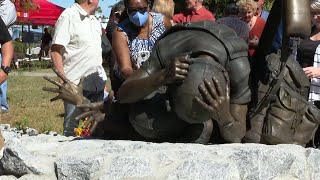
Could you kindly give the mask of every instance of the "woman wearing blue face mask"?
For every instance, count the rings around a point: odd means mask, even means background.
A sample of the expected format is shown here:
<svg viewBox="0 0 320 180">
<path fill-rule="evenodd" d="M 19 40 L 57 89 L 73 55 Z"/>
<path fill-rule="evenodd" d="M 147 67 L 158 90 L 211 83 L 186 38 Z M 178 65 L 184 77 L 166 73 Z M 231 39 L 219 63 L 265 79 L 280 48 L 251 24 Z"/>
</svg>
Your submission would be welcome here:
<svg viewBox="0 0 320 180">
<path fill-rule="evenodd" d="M 124 0 L 125 9 L 120 18 L 119 23 L 117 27 L 113 33 L 113 48 L 116 60 L 113 68 L 114 72 L 112 82 L 112 87 L 115 93 L 124 80 L 128 78 L 135 70 L 139 68 L 144 61 L 148 59 L 155 42 L 161 34 L 171 27 L 170 20 L 166 17 L 159 13 L 150 12 L 151 9 L 149 1 L 145 0 Z"/>
</svg>

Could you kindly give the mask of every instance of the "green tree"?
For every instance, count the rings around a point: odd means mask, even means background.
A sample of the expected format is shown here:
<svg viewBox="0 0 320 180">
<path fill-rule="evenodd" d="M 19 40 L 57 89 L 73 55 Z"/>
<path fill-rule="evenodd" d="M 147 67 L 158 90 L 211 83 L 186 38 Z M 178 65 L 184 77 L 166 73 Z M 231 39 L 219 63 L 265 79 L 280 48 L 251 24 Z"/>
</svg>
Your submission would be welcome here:
<svg viewBox="0 0 320 180">
<path fill-rule="evenodd" d="M 33 11 L 39 9 L 39 5 L 36 4 L 32 1 L 34 0 L 11 0 L 19 10 L 20 11 L 24 12 L 28 12 Z"/>
</svg>

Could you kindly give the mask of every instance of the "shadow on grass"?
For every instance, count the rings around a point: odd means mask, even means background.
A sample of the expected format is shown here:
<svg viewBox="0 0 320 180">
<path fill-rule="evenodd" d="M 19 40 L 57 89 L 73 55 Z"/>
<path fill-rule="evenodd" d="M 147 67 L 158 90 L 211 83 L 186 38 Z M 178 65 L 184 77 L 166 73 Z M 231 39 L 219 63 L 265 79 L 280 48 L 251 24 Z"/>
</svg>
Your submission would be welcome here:
<svg viewBox="0 0 320 180">
<path fill-rule="evenodd" d="M 62 117 L 63 118 L 65 114 L 66 113 L 59 113 L 61 114 L 57 114 L 56 117 Z"/>
</svg>

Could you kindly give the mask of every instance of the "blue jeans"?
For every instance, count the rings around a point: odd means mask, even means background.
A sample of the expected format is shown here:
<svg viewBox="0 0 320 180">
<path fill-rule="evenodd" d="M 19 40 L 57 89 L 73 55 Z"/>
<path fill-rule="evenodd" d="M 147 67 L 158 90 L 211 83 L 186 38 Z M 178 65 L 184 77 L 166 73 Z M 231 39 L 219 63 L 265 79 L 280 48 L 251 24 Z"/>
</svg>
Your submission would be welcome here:
<svg viewBox="0 0 320 180">
<path fill-rule="evenodd" d="M 63 134 L 66 136 L 73 136 L 75 135 L 74 130 L 74 128 L 77 128 L 79 124 L 79 120 L 75 120 L 76 117 L 82 113 L 83 112 L 74 105 L 66 102 L 64 102 L 64 111 L 65 109 L 64 121 L 63 128 L 64 126 Z M 104 96 L 104 92 L 103 90 L 101 91 L 83 91 L 83 95 L 92 102 L 102 101 Z"/>
<path fill-rule="evenodd" d="M 0 87 L 0 98 L 1 106 L 1 110 L 8 111 L 9 107 L 7 101 L 7 81 L 5 81 Z M 0 66 L 2 63 L 2 57 L 0 52 Z"/>
</svg>

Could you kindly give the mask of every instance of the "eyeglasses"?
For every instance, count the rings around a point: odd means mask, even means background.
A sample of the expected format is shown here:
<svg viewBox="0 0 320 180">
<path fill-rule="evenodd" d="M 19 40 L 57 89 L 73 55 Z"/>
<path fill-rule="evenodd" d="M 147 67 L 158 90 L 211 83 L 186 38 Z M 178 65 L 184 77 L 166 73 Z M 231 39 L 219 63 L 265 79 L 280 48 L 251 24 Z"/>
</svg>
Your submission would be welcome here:
<svg viewBox="0 0 320 180">
<path fill-rule="evenodd" d="M 134 8 L 127 8 L 128 15 L 129 14 L 137 12 L 143 13 L 147 11 L 148 10 L 148 6 L 142 6 L 144 7 Z"/>
</svg>

